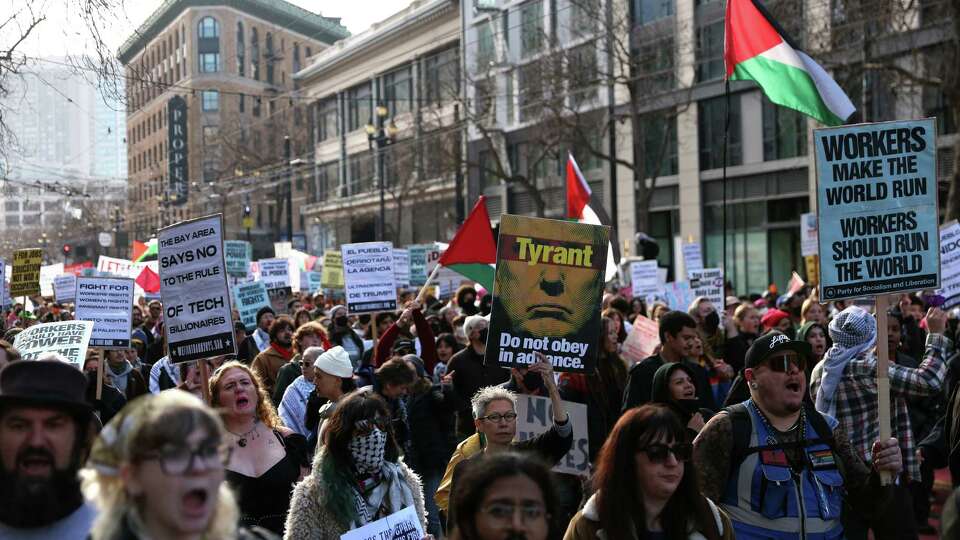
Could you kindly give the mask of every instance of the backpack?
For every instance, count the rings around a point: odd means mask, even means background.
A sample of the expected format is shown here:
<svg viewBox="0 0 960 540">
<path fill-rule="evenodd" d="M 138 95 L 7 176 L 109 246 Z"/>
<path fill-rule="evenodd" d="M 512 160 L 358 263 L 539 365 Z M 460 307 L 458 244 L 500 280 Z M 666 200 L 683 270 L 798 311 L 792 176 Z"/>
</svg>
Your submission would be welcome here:
<svg viewBox="0 0 960 540">
<path fill-rule="evenodd" d="M 751 454 L 767 450 L 792 448 L 800 445 L 800 442 L 795 442 L 772 445 L 762 445 L 751 447 L 750 443 L 753 431 L 751 418 L 745 401 L 724 408 L 728 415 L 732 424 L 733 444 L 730 461 L 731 475 L 735 473 L 745 459 Z M 808 403 L 804 402 L 805 413 L 817 436 L 815 439 L 802 441 L 803 445 L 814 444 L 826 444 L 833 454 L 834 460 L 842 478 L 846 478 L 842 462 L 837 452 L 835 441 L 833 434 L 825 418 Z"/>
</svg>

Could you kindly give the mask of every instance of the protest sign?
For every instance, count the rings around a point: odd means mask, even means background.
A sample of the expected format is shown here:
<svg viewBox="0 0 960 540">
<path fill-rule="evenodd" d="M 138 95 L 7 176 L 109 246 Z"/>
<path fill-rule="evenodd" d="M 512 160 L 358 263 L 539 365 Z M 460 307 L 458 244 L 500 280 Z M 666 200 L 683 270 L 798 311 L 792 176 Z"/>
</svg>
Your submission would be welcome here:
<svg viewBox="0 0 960 540">
<path fill-rule="evenodd" d="M 55 277 L 54 281 L 54 295 L 57 302 L 62 303 L 74 303 L 76 296 L 76 290 L 77 276 L 73 274 L 66 274 Z"/>
<path fill-rule="evenodd" d="M 90 346 L 108 349 L 130 349 L 132 321 L 132 308 L 134 296 L 134 281 L 128 278 L 100 277 L 77 277 L 76 282 L 75 316 L 76 320 L 92 321 L 94 325 L 90 341 Z"/>
<path fill-rule="evenodd" d="M 263 259 L 259 261 L 260 276 L 260 280 L 264 282 L 268 289 L 286 287 L 291 286 L 289 274 L 289 263 L 287 259 L 282 259 L 274 258 L 272 259 Z"/>
<path fill-rule="evenodd" d="M 270 301 L 270 305 L 277 315 L 284 314 L 294 315 L 290 313 L 288 307 L 288 303 L 293 295 L 292 287 L 287 286 L 285 287 L 276 287 L 267 289 L 267 293 Z"/>
<path fill-rule="evenodd" d="M 343 269 L 343 265 L 341 252 L 337 250 L 326 250 L 324 254 L 321 276 L 321 286 L 325 289 L 344 289 Z"/>
<path fill-rule="evenodd" d="M 314 271 L 300 271 L 300 290 L 304 292 L 314 293 L 321 289 L 321 273 Z"/>
<path fill-rule="evenodd" d="M 936 293 L 944 297 L 945 301 L 942 307 L 948 309 L 960 304 L 960 225 L 955 220 L 941 226 L 939 231 L 940 239 L 941 288 Z"/>
<path fill-rule="evenodd" d="M 422 244 L 408 246 L 410 265 L 410 285 L 418 287 L 423 286 L 428 276 L 427 267 L 427 252 L 432 246 L 432 244 Z"/>
<path fill-rule="evenodd" d="M 236 352 L 234 341 L 229 289 L 226 276 L 222 247 L 222 215 L 217 214 L 182 222 L 160 230 L 158 236 L 158 258 L 160 262 L 161 298 L 164 310 L 164 325 L 170 359 L 175 363 L 198 360 Z"/>
<path fill-rule="evenodd" d="M 411 506 L 348 532 L 340 536 L 340 540 L 421 540 L 425 535 L 415 509 Z"/>
<path fill-rule="evenodd" d="M 820 297 L 823 301 L 937 288 L 940 282 L 936 157 L 936 131 L 934 119 L 876 123 L 814 130 L 819 219 Z"/>
<path fill-rule="evenodd" d="M 78 369 L 82 369 L 94 324 L 90 321 L 64 321 L 34 325 L 22 331 L 14 338 L 14 346 L 20 354 L 23 360 L 35 360 L 44 353 L 51 352 L 59 354 L 66 358 L 68 362 Z"/>
<path fill-rule="evenodd" d="M 270 307 L 270 299 L 265 285 L 261 282 L 251 282 L 234 286 L 233 291 L 234 305 L 238 312 L 243 323 L 249 332 L 256 328 L 256 315 L 258 311 L 264 307 Z"/>
<path fill-rule="evenodd" d="M 600 315 L 610 231 L 609 227 L 530 217 L 502 215 L 491 315 L 487 344 L 486 363 L 494 365 L 524 367 L 537 361 L 535 352 L 541 352 L 557 371 L 593 372 L 598 352 L 601 324 Z"/>
<path fill-rule="evenodd" d="M 393 265 L 392 242 L 368 242 L 366 243 L 344 244 L 341 248 L 348 311 L 352 314 L 395 310 L 397 302 Z"/>
<path fill-rule="evenodd" d="M 664 297 L 670 310 L 687 311 L 695 297 L 688 281 L 681 281 L 677 282 L 669 282 L 664 285 Z"/>
<path fill-rule="evenodd" d="M 98 260 L 97 271 L 103 273 L 99 275 L 109 274 L 121 277 L 127 277 L 135 279 L 139 274 L 142 269 L 142 265 L 129 260 L 114 258 L 101 255 Z"/>
<path fill-rule="evenodd" d="M 47 297 L 55 295 L 54 286 L 54 281 L 56 277 L 64 273 L 64 265 L 62 262 L 54 264 L 41 266 L 40 271 L 39 284 L 40 282 L 40 295 Z"/>
<path fill-rule="evenodd" d="M 407 249 L 393 248 L 394 274 L 394 278 L 396 287 L 401 288 L 407 288 L 411 286 L 410 279 L 411 275 L 410 268 L 409 252 Z"/>
<path fill-rule="evenodd" d="M 801 256 L 817 255 L 818 249 L 817 215 L 814 213 L 805 213 L 800 215 Z"/>
<path fill-rule="evenodd" d="M 700 270 L 688 272 L 689 282 L 689 287 L 694 298 L 703 296 L 707 298 L 719 312 L 723 310 L 724 302 L 724 285 L 723 270 L 718 268 L 706 268 Z"/>
<path fill-rule="evenodd" d="M 239 240 L 228 240 L 224 242 L 224 255 L 227 275 L 240 278 L 246 277 L 248 273 L 250 263 L 252 259 L 252 246 L 250 242 Z"/>
<path fill-rule="evenodd" d="M 686 243 L 682 245 L 682 253 L 685 271 L 688 273 L 691 271 L 699 270 L 703 268 L 703 262 L 702 258 L 701 247 L 699 243 Z"/>
<path fill-rule="evenodd" d="M 561 458 L 553 468 L 554 472 L 578 475 L 589 473 L 589 456 L 587 414 L 587 406 L 579 403 L 563 401 L 563 406 L 569 417 L 573 431 L 573 441 L 570 451 Z M 516 414 L 517 440 L 526 440 L 549 430 L 553 423 L 552 403 L 549 398 L 529 395 L 518 395 Z"/>
<path fill-rule="evenodd" d="M 35 295 L 40 293 L 40 269 L 42 262 L 42 250 L 38 248 L 16 250 L 14 254 L 10 284 L 11 289 L 10 293 L 12 297 L 30 296 Z"/>
<path fill-rule="evenodd" d="M 632 363 L 637 363 L 648 357 L 653 355 L 658 345 L 660 345 L 659 332 L 659 327 L 657 323 L 642 315 L 637 315 L 633 324 L 633 329 L 627 336 L 621 347 L 621 355 L 627 360 Z"/>
<path fill-rule="evenodd" d="M 630 263 L 631 285 L 632 289 L 631 294 L 633 296 L 645 297 L 649 295 L 654 295 L 661 294 L 663 289 L 660 283 L 657 262 L 656 260 L 645 260 L 643 261 L 633 261 Z"/>
</svg>

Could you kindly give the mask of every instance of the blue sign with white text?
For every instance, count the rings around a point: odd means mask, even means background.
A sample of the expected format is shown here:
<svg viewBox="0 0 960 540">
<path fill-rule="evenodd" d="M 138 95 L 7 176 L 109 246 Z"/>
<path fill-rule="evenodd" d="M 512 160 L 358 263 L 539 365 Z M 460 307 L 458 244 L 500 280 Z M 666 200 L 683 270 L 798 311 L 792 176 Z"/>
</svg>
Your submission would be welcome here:
<svg viewBox="0 0 960 540">
<path fill-rule="evenodd" d="M 814 130 L 814 142 L 816 154 L 821 301 L 938 288 L 940 283 L 935 119 L 864 124 Z"/>
</svg>

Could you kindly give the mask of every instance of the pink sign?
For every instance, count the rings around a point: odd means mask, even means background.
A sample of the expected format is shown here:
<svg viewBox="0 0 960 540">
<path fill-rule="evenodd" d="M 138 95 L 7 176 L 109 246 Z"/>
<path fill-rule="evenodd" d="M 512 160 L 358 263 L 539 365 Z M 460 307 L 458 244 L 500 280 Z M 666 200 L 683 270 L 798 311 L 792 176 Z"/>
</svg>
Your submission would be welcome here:
<svg viewBox="0 0 960 540">
<path fill-rule="evenodd" d="M 633 324 L 633 328 L 622 345 L 621 354 L 630 364 L 639 362 L 648 357 L 653 355 L 655 351 L 660 344 L 658 324 L 645 316 L 638 315 Z"/>
</svg>

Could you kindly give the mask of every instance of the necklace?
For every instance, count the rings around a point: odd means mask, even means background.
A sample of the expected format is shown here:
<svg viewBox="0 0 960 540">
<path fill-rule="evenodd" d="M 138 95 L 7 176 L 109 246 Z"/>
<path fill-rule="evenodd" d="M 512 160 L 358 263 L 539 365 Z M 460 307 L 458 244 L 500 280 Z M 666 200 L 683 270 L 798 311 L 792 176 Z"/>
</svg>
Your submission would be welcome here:
<svg viewBox="0 0 960 540">
<path fill-rule="evenodd" d="M 800 415 L 797 422 L 793 426 L 782 432 L 774 428 L 765 415 L 756 404 L 751 401 L 751 404 L 766 428 L 768 434 L 766 443 L 769 445 L 776 445 L 780 443 L 776 433 L 788 434 L 798 429 L 800 430 L 800 440 L 805 440 L 805 408 L 801 407 L 800 411 Z"/>
<path fill-rule="evenodd" d="M 248 442 L 246 438 L 252 435 L 251 440 L 259 439 L 259 433 L 256 431 L 258 426 L 258 420 L 255 418 L 253 428 L 242 434 L 238 434 L 228 430 L 227 431 L 233 435 L 238 438 L 237 445 L 242 448 L 247 446 Z"/>
</svg>

